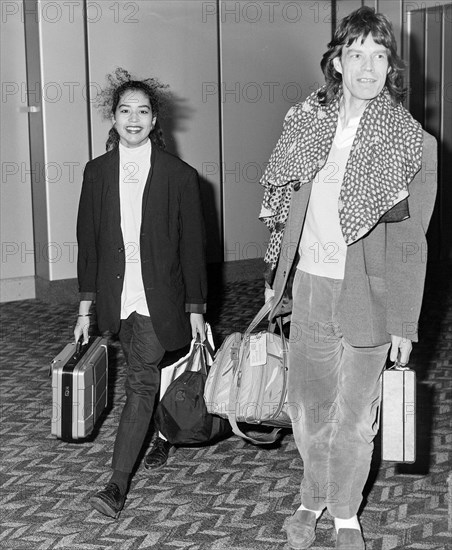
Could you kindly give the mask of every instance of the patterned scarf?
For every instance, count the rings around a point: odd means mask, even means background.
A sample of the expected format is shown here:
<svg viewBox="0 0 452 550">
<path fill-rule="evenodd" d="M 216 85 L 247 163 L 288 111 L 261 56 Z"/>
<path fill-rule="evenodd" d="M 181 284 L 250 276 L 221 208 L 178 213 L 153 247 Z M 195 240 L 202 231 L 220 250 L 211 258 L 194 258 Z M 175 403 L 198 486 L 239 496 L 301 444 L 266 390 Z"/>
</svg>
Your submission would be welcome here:
<svg viewBox="0 0 452 550">
<path fill-rule="evenodd" d="M 345 242 L 349 245 L 364 236 L 380 221 L 399 221 L 409 216 L 406 198 L 409 194 L 408 185 L 421 167 L 423 140 L 422 128 L 402 105 L 392 103 L 388 90 L 384 88 L 380 94 L 368 104 L 361 118 L 346 167 L 338 204 L 340 223 Z M 313 180 L 318 172 L 326 164 L 335 134 L 338 121 L 341 93 L 328 105 L 319 105 L 317 91 L 290 109 L 285 118 L 283 130 L 260 182 L 265 189 L 260 218 L 272 232 L 264 261 L 274 269 L 277 263 L 293 190 Z"/>
</svg>

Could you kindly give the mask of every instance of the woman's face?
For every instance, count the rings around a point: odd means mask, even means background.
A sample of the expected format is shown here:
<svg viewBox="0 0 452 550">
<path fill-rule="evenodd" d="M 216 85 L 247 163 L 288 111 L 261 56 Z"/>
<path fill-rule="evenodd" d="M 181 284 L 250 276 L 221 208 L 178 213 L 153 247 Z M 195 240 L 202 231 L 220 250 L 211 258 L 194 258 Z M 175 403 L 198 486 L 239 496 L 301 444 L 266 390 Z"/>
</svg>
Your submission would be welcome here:
<svg viewBox="0 0 452 550">
<path fill-rule="evenodd" d="M 123 146 L 131 148 L 138 147 L 145 143 L 156 122 L 156 116 L 153 115 L 152 110 L 148 96 L 142 90 L 127 90 L 120 98 L 115 113 L 112 118 L 115 127 L 120 137 L 120 142 Z"/>
</svg>

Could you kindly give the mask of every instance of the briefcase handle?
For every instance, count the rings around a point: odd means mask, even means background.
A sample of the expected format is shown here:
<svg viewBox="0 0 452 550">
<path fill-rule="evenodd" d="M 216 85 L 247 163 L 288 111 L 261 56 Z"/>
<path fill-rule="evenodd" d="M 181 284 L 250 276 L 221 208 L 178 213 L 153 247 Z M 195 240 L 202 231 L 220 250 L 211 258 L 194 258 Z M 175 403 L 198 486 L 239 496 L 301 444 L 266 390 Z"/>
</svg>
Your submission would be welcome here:
<svg viewBox="0 0 452 550">
<path fill-rule="evenodd" d="M 407 363 L 403 365 L 397 360 L 396 360 L 393 365 L 387 368 L 386 370 L 410 370 L 410 368 Z"/>
</svg>

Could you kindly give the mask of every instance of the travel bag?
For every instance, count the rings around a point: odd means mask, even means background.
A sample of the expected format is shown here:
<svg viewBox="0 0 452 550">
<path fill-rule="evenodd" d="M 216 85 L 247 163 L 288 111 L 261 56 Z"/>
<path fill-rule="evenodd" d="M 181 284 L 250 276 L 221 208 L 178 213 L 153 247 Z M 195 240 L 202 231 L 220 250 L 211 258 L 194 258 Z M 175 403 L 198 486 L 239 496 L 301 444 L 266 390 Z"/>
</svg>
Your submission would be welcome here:
<svg viewBox="0 0 452 550">
<path fill-rule="evenodd" d="M 90 435 L 94 428 L 96 421 L 107 406 L 108 390 L 108 367 L 107 340 L 100 337 L 90 337 L 89 342 L 85 345 L 70 343 L 56 356 L 51 365 L 52 389 L 53 402 L 52 407 L 51 434 L 64 440 L 75 440 L 85 438 Z"/>
<path fill-rule="evenodd" d="M 402 463 L 414 463 L 416 458 L 416 376 L 414 371 L 406 367 L 402 367 L 396 362 L 392 367 L 383 371 L 382 378 L 382 396 L 381 429 L 382 459 Z"/>
<path fill-rule="evenodd" d="M 171 378 L 158 404 L 154 419 L 155 425 L 159 431 L 171 444 L 180 446 L 189 445 L 203 444 L 215 441 L 231 434 L 231 429 L 228 420 L 211 414 L 207 410 L 203 396 L 207 373 L 207 353 L 213 358 L 214 353 L 208 340 L 202 343 L 198 338 L 192 342 L 189 354 L 181 359 L 170 369 Z"/>
<path fill-rule="evenodd" d="M 280 334 L 275 334 L 273 325 L 267 330 L 252 334 L 253 331 L 270 312 L 272 305 L 272 299 L 264 304 L 243 334 L 236 332 L 227 337 L 218 351 L 207 378 L 204 396 L 208 411 L 224 418 L 228 418 L 235 434 L 257 444 L 271 444 L 277 440 L 281 427 L 290 427 L 289 405 L 287 401 L 287 360 L 288 352 L 287 343 L 280 324 Z M 238 422 L 277 427 L 272 432 L 251 436 L 238 427 Z"/>
</svg>

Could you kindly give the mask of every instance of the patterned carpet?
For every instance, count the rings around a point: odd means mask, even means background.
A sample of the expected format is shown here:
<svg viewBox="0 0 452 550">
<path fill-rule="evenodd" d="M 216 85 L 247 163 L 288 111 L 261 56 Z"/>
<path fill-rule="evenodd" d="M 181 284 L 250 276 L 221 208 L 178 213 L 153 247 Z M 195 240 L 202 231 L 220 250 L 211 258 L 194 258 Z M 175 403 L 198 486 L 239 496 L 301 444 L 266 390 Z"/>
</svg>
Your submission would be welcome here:
<svg viewBox="0 0 452 550">
<path fill-rule="evenodd" d="M 213 446 L 200 448 L 180 448 L 163 469 L 151 474 L 139 466 L 126 505 L 119 520 L 111 520 L 90 509 L 88 495 L 107 481 L 116 425 L 123 401 L 124 361 L 118 346 L 114 344 L 110 382 L 111 406 L 92 439 L 79 443 L 65 443 L 50 436 L 51 398 L 49 363 L 66 342 L 70 340 L 76 307 L 72 304 L 52 306 L 33 300 L 2 305 L 1 337 L 1 519 L 0 548 L 23 550 L 50 550 L 64 548 L 83 550 L 176 549 L 203 550 L 265 550 L 285 548 L 285 534 L 281 529 L 284 519 L 296 509 L 299 503 L 298 489 L 303 467 L 289 430 L 280 444 L 270 449 L 255 447 L 234 436 Z M 422 317 L 421 340 L 413 352 L 412 365 L 418 373 L 418 461 L 405 466 L 380 461 L 378 440 L 361 519 L 370 550 L 452 550 L 452 534 L 447 527 L 452 501 L 447 492 L 447 478 L 451 469 L 452 445 L 452 297 L 448 285 L 452 278 L 452 269 L 443 266 L 430 269 Z M 260 280 L 228 284 L 221 290 L 213 290 L 209 311 L 218 345 L 229 332 L 244 329 L 260 306 L 262 293 Z M 331 518 L 325 513 L 318 525 L 318 536 L 312 550 L 323 550 L 335 548 Z"/>
</svg>

